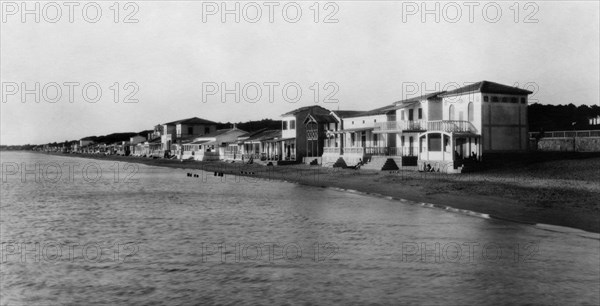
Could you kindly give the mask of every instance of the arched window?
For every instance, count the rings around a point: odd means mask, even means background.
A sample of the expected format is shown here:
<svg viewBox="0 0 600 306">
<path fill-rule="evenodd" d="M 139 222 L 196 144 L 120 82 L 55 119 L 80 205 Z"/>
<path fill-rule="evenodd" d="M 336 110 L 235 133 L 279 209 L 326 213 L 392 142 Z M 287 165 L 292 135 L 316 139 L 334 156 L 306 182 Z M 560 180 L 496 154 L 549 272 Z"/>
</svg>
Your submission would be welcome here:
<svg viewBox="0 0 600 306">
<path fill-rule="evenodd" d="M 474 107 L 472 102 L 471 101 L 468 105 L 468 121 L 474 121 Z"/>
<path fill-rule="evenodd" d="M 449 120 L 455 120 L 455 109 L 454 105 L 450 105 L 449 110 Z"/>
</svg>

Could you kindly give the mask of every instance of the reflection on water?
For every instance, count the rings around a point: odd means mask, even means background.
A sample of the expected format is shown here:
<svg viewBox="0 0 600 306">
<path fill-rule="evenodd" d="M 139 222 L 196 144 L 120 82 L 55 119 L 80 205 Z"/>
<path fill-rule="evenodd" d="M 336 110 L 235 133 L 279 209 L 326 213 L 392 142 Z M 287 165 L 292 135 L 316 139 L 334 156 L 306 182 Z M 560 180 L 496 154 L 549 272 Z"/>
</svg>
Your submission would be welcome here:
<svg viewBox="0 0 600 306">
<path fill-rule="evenodd" d="M 127 169 L 125 163 L 36 154 L 2 152 L 3 175 L 0 224 L 2 247 L 1 304 L 113 303 L 326 304 L 338 303 L 349 304 L 381 303 L 386 304 L 547 304 L 600 303 L 599 241 L 571 233 L 554 232 L 529 226 L 468 216 L 401 202 L 281 182 L 228 177 L 189 178 L 186 170 L 139 166 Z M 37 162 L 43 174 L 37 183 L 32 173 L 21 172 L 23 165 L 31 172 Z M 59 179 L 55 179 L 59 170 L 49 163 L 62 167 Z M 86 163 L 94 163 L 103 173 L 98 171 Z M 87 176 L 80 171 L 87 166 Z"/>
</svg>

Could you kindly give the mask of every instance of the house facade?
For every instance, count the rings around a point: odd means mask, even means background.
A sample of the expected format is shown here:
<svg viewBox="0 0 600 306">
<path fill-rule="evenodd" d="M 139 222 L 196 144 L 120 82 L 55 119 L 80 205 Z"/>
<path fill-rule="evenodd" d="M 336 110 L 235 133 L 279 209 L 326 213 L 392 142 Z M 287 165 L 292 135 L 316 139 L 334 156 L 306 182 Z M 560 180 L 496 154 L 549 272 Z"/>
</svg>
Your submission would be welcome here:
<svg viewBox="0 0 600 306">
<path fill-rule="evenodd" d="M 305 124 L 310 122 L 315 123 L 311 121 L 306 121 L 309 114 L 319 117 L 322 116 L 331 116 L 330 111 L 320 106 L 306 106 L 281 115 L 282 123 L 282 138 L 277 141 L 277 145 L 281 156 L 280 160 L 294 162 L 303 162 L 308 155 L 311 159 L 322 156 L 323 150 L 323 141 L 315 138 L 320 135 L 312 133 L 309 137 L 307 127 L 311 129 L 311 125 Z M 323 122 L 315 124 L 325 124 Z"/>
<path fill-rule="evenodd" d="M 181 155 L 180 146 L 180 142 L 213 133 L 217 130 L 217 123 L 212 121 L 196 117 L 188 118 L 157 125 L 154 127 L 154 131 L 149 135 L 149 139 L 153 139 L 160 138 L 160 149 L 152 148 L 153 154 L 159 157 L 163 157 L 167 155 Z"/>
<path fill-rule="evenodd" d="M 181 144 L 182 146 L 181 159 L 191 159 L 203 161 L 209 161 L 222 160 L 226 158 L 226 152 L 230 143 L 235 143 L 238 137 L 246 133 L 245 131 L 236 128 L 224 129 L 220 130 L 187 140 Z"/>
<path fill-rule="evenodd" d="M 341 157 L 347 165 L 369 162 L 374 169 L 381 169 L 385 167 L 403 167 L 442 172 L 461 172 L 466 163 L 480 160 L 484 153 L 513 152 L 524 151 L 528 149 L 527 100 L 530 91 L 486 81 L 482 81 L 447 92 L 438 92 L 415 98 L 403 100 L 381 108 L 348 116 L 342 119 L 343 129 L 336 132 L 343 135 L 344 144 L 340 148 L 326 147 L 327 157 L 326 163 L 330 164 Z"/>
</svg>

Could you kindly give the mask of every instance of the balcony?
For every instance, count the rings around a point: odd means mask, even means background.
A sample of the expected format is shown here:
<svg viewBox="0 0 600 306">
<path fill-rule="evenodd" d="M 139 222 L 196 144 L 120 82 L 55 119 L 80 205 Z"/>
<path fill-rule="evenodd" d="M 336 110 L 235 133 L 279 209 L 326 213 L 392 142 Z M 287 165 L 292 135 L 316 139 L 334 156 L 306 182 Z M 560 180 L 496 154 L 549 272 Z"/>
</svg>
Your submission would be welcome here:
<svg viewBox="0 0 600 306">
<path fill-rule="evenodd" d="M 400 121 L 376 122 L 374 131 L 381 133 L 390 133 L 426 131 L 456 132 L 466 132 L 477 133 L 476 129 L 471 122 L 462 120 L 441 120 L 433 121 L 417 120 L 409 121 L 404 120 Z"/>
<path fill-rule="evenodd" d="M 454 133 L 457 132 L 464 132 L 477 133 L 477 130 L 470 121 L 458 120 L 441 120 L 437 121 L 427 121 L 427 131 L 438 131 Z"/>
<path fill-rule="evenodd" d="M 396 133 L 394 132 L 411 131 L 424 131 L 427 125 L 427 121 L 423 120 L 413 120 L 409 121 L 405 120 L 395 121 L 380 122 L 376 123 L 374 131 Z"/>
<path fill-rule="evenodd" d="M 416 156 L 417 152 L 417 149 L 413 147 L 365 147 L 365 155 L 378 156 Z"/>
<path fill-rule="evenodd" d="M 341 148 L 339 147 L 324 147 L 323 149 L 323 153 L 326 154 L 326 153 L 333 154 L 340 154 L 341 152 Z"/>
</svg>

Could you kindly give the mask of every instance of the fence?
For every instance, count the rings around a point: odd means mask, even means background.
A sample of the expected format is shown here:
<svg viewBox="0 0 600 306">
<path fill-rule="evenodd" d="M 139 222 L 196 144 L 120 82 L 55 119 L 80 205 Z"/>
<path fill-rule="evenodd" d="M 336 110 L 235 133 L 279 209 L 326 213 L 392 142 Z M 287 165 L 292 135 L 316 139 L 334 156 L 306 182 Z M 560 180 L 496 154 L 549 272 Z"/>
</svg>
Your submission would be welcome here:
<svg viewBox="0 0 600 306">
<path fill-rule="evenodd" d="M 600 137 L 600 130 L 585 130 L 581 131 L 555 131 L 543 132 L 540 138 L 564 138 L 587 137 Z M 540 136 L 540 132 L 529 132 L 530 138 L 535 138 Z"/>
</svg>

